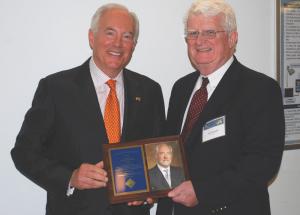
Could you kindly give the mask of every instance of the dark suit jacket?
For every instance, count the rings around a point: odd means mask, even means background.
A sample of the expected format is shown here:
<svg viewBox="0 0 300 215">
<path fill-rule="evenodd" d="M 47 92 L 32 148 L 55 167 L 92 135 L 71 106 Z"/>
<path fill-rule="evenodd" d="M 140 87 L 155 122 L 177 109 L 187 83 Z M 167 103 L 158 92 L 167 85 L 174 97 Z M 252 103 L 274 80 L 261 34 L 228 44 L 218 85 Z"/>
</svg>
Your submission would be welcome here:
<svg viewBox="0 0 300 215">
<path fill-rule="evenodd" d="M 72 196 L 66 197 L 67 188 L 73 170 L 77 168 L 83 163 L 96 163 L 103 160 L 102 145 L 108 142 L 103 120 L 96 93 L 89 70 L 89 60 L 82 65 L 76 68 L 51 75 L 41 80 L 34 97 L 32 106 L 27 113 L 21 129 L 17 137 L 16 143 L 11 153 L 17 169 L 24 175 L 47 191 L 47 198 L 46 215 L 66 215 L 70 214 L 91 215 L 106 215 L 115 214 L 119 215 L 148 214 L 150 209 L 144 206 L 138 207 L 129 207 L 124 204 L 109 206 L 106 189 L 75 190 Z M 122 141 L 131 141 L 143 138 L 157 137 L 161 135 L 165 118 L 163 96 L 159 84 L 144 76 L 125 69 L 124 70 L 125 106 L 122 136 Z"/>
<path fill-rule="evenodd" d="M 149 170 L 149 172 L 150 186 L 152 191 L 161 190 L 170 189 L 170 187 L 165 178 L 163 174 L 160 170 L 156 164 L 154 167 Z M 170 170 L 171 184 L 172 188 L 176 187 L 177 186 L 182 182 L 185 180 L 183 169 L 179 167 L 171 166 L 170 165 Z"/>
<path fill-rule="evenodd" d="M 234 59 L 234 61 L 219 83 L 209 100 L 185 143 L 186 154 L 191 180 L 199 202 L 196 207 L 188 208 L 175 203 L 175 215 L 189 214 L 206 215 L 211 214 L 234 215 L 270 215 L 268 184 L 278 171 L 281 161 L 284 143 L 284 119 L 281 90 L 276 81 L 260 73 L 250 70 Z M 168 110 L 167 123 L 168 134 L 179 134 L 185 110 L 196 81 L 199 76 L 199 72 L 194 72 L 178 80 L 173 87 Z M 206 122 L 225 115 L 225 135 L 205 142 L 202 141 L 202 129 Z M 163 199 L 158 205 L 157 214 L 170 215 L 170 201 Z"/>
</svg>

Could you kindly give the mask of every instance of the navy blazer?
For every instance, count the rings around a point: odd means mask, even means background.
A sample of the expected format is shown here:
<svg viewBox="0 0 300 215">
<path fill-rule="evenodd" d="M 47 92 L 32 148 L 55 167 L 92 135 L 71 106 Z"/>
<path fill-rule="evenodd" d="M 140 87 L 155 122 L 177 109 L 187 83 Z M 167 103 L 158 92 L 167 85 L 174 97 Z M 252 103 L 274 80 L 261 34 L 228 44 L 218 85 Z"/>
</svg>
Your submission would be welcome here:
<svg viewBox="0 0 300 215">
<path fill-rule="evenodd" d="M 211 214 L 232 215 L 270 215 L 268 184 L 276 174 L 280 166 L 284 144 L 284 136 L 285 128 L 281 89 L 276 81 L 262 74 L 246 68 L 235 59 L 226 72 L 208 101 L 198 120 L 195 124 L 185 144 L 185 148 L 191 180 L 199 202 L 197 206 L 190 208 L 177 204 L 174 209 L 175 215 L 187 214 L 207 215 Z M 173 87 L 170 99 L 167 120 L 167 129 L 169 135 L 179 134 L 185 110 L 200 72 L 196 71 L 178 80 Z M 203 128 L 209 121 L 219 117 L 225 117 L 225 135 L 217 137 L 207 141 L 203 141 Z M 166 215 L 171 214 L 171 201 L 163 199 L 158 203 L 157 215 Z"/>
<path fill-rule="evenodd" d="M 103 160 L 102 144 L 106 144 L 108 140 L 103 119 L 89 68 L 89 60 L 82 65 L 72 69 L 51 75 L 41 80 L 35 94 L 32 105 L 26 115 L 21 129 L 17 137 L 15 147 L 11 150 L 12 157 L 18 170 L 35 183 L 47 191 L 47 198 L 46 215 L 73 215 L 77 214 L 84 215 L 114 215 L 150 214 L 148 206 L 129 207 L 125 204 L 111 206 L 108 201 L 107 194 L 107 189 L 76 190 L 70 197 L 65 196 L 72 171 L 77 168 L 83 163 L 96 163 Z M 121 141 L 131 141 L 146 138 L 158 137 L 162 134 L 165 118 L 163 97 L 160 85 L 149 78 L 126 69 L 122 72 L 124 77 L 125 101 L 124 118 Z"/>
</svg>

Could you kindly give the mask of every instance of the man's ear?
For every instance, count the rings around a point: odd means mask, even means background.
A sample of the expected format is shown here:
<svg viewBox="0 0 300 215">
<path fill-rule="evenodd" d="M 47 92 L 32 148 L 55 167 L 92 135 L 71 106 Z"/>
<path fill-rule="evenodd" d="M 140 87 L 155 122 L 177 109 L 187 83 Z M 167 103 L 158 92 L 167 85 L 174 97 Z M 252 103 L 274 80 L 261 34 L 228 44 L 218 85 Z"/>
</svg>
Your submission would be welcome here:
<svg viewBox="0 0 300 215">
<path fill-rule="evenodd" d="M 238 32 L 234 31 L 235 32 L 230 32 L 228 40 L 229 44 L 229 47 L 232 48 L 236 46 L 238 39 Z"/>
<path fill-rule="evenodd" d="M 185 42 L 187 43 L 187 39 L 188 38 L 184 37 Z"/>
<path fill-rule="evenodd" d="M 91 49 L 93 49 L 94 43 L 94 36 L 95 38 L 94 34 L 91 29 L 90 29 L 88 33 L 89 45 Z"/>
<path fill-rule="evenodd" d="M 132 53 L 134 51 L 137 44 L 137 42 L 134 42 L 134 44 L 132 48 Z"/>
</svg>

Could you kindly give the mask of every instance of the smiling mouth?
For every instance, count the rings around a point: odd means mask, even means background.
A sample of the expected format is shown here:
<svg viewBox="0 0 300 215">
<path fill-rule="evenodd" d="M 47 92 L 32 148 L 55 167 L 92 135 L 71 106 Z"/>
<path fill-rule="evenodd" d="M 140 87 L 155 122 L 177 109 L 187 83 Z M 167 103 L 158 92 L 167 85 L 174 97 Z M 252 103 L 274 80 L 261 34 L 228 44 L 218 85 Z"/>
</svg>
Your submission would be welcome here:
<svg viewBox="0 0 300 215">
<path fill-rule="evenodd" d="M 197 48 L 196 50 L 199 52 L 208 52 L 212 50 L 213 49 L 208 47 L 206 48 Z"/>
<path fill-rule="evenodd" d="M 117 51 L 109 51 L 108 53 L 111 55 L 116 56 L 120 56 L 121 54 L 121 52 Z"/>
</svg>

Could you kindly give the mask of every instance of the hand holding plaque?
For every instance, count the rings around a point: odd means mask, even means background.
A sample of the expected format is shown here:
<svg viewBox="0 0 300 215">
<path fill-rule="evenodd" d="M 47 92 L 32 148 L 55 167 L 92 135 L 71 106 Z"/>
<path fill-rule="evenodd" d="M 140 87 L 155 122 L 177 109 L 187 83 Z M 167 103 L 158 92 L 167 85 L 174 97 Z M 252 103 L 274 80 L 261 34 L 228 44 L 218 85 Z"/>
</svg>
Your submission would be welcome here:
<svg viewBox="0 0 300 215">
<path fill-rule="evenodd" d="M 132 142 L 117 144 L 104 144 L 104 158 L 105 166 L 107 170 L 109 179 L 108 184 L 108 190 L 109 198 L 111 203 L 130 202 L 138 200 L 144 200 L 148 198 L 156 198 L 166 196 L 169 191 L 174 187 L 178 185 L 183 181 L 188 179 L 188 175 L 184 153 L 179 136 L 170 136 L 166 137 L 147 139 Z"/>
</svg>

